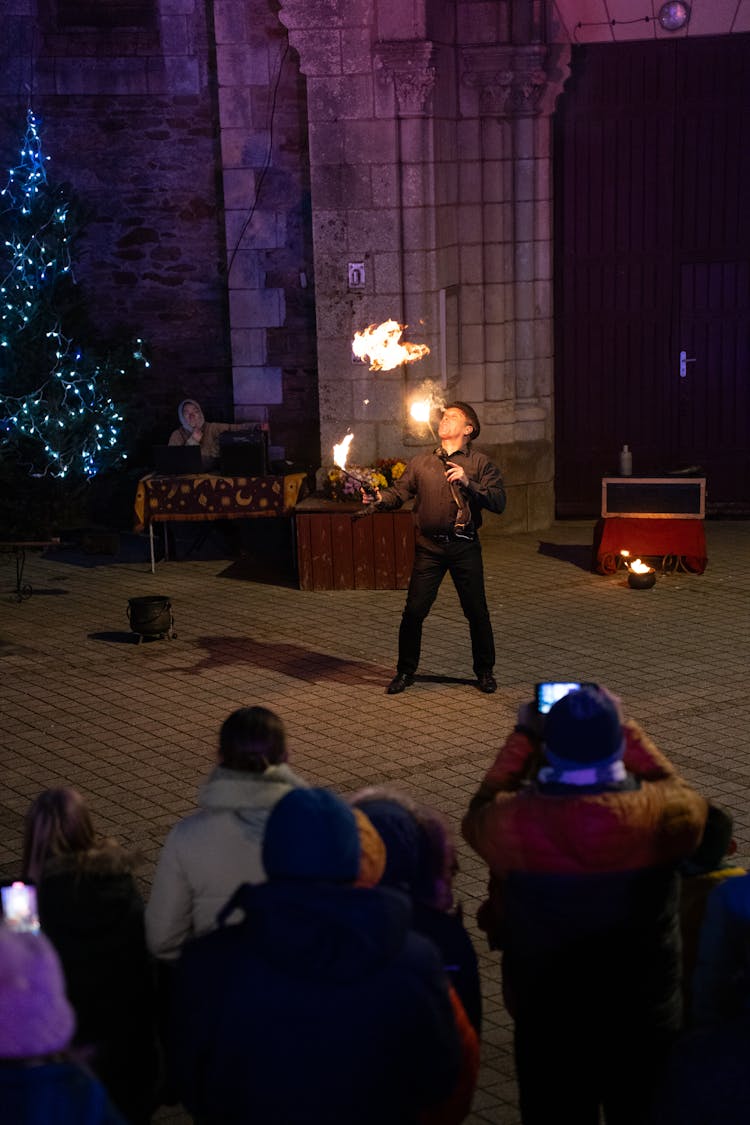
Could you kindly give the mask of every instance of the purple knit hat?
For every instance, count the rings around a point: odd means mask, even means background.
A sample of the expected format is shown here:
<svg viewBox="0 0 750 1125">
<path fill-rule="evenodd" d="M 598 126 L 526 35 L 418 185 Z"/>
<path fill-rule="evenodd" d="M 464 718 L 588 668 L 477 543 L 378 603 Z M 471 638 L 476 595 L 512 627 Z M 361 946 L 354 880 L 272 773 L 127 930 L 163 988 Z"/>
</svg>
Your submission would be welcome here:
<svg viewBox="0 0 750 1125">
<path fill-rule="evenodd" d="M 56 951 L 44 934 L 11 931 L 6 925 L 0 925 L 0 1059 L 20 1059 L 51 1054 L 66 1049 L 71 1042 L 75 1028 L 74 1012 L 66 997 L 64 976 Z"/>
</svg>

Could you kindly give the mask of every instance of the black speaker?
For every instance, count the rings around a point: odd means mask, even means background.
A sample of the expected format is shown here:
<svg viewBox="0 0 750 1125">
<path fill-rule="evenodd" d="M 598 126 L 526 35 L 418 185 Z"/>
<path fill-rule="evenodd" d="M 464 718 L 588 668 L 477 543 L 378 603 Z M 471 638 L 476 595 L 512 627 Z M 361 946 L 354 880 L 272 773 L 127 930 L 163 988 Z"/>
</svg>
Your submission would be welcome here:
<svg viewBox="0 0 750 1125">
<path fill-rule="evenodd" d="M 259 426 L 247 430 L 226 432 L 220 436 L 220 470 L 223 475 L 235 477 L 264 476 L 268 474 L 268 433 Z"/>
</svg>

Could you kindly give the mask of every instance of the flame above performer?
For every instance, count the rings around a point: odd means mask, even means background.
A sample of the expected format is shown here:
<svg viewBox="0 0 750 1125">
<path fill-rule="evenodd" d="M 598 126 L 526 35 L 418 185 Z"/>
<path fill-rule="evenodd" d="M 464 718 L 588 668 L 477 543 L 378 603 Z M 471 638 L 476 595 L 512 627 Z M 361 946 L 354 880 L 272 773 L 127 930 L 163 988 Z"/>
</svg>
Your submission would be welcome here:
<svg viewBox="0 0 750 1125">
<path fill-rule="evenodd" d="M 360 332 L 355 332 L 351 350 L 357 358 L 369 361 L 369 369 L 373 371 L 390 371 L 402 365 L 415 362 L 430 354 L 430 348 L 424 344 L 414 344 L 400 341 L 406 327 L 391 319 L 378 325 L 372 324 Z"/>
</svg>

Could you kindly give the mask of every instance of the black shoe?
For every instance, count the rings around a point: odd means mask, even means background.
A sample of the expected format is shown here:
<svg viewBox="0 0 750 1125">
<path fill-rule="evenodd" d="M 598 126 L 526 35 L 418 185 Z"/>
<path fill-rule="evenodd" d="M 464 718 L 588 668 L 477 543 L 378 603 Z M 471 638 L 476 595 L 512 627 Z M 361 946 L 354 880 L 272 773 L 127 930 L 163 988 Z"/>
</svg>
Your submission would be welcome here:
<svg viewBox="0 0 750 1125">
<path fill-rule="evenodd" d="M 497 683 L 493 675 L 490 671 L 484 671 L 486 672 L 479 673 L 477 679 L 477 685 L 480 692 L 487 694 L 491 694 L 497 691 Z"/>
<path fill-rule="evenodd" d="M 414 675 L 403 673 L 397 673 L 386 689 L 386 693 L 392 695 L 402 693 L 408 687 L 414 683 Z"/>
</svg>

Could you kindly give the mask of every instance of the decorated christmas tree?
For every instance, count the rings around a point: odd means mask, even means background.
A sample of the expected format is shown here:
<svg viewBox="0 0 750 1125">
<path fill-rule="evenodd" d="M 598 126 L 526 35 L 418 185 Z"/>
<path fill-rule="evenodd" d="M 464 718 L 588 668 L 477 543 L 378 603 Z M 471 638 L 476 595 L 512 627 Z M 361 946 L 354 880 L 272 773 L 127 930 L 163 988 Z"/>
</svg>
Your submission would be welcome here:
<svg viewBox="0 0 750 1125">
<path fill-rule="evenodd" d="M 124 463 L 127 455 L 122 438 L 122 405 L 115 400 L 140 369 L 147 365 L 138 340 L 129 350 L 85 347 L 75 339 L 85 321 L 71 262 L 72 203 L 65 189 L 49 183 L 37 118 L 30 109 L 18 164 L 10 170 L 5 188 L 0 193 L 0 458 L 3 469 L 21 470 L 34 477 L 66 478 L 71 483 L 89 480 L 102 470 Z"/>
</svg>

